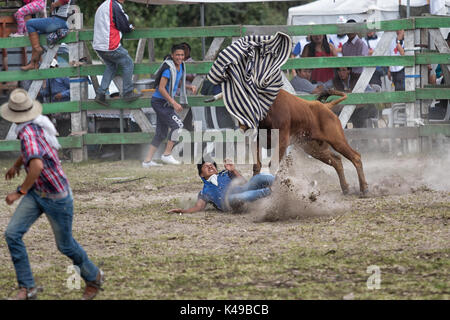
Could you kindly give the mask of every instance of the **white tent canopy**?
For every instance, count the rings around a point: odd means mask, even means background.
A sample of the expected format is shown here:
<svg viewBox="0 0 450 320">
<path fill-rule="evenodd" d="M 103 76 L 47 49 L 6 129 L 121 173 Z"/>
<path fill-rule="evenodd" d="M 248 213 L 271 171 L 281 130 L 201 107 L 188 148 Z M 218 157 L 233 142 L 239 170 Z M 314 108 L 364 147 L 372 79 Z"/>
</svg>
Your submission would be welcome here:
<svg viewBox="0 0 450 320">
<path fill-rule="evenodd" d="M 306 25 L 311 23 L 320 24 L 332 24 L 336 23 L 339 16 L 343 16 L 347 19 L 353 19 L 358 22 L 374 19 L 381 20 L 391 20 L 399 18 L 399 8 L 397 0 L 360 0 L 356 1 L 352 0 L 319 0 L 307 4 L 290 8 L 289 11 L 287 25 Z M 450 5 L 450 0 L 430 0 L 431 14 L 447 15 L 448 9 Z M 410 6 L 420 6 L 427 4 L 427 0 L 410 0 Z M 406 5 L 408 1 L 402 0 L 402 5 Z"/>
<path fill-rule="evenodd" d="M 179 4 L 199 4 L 204 3 L 202 4 L 217 3 L 235 3 L 240 2 L 238 3 L 251 2 L 276 2 L 299 1 L 297 0 L 205 0 L 201 1 L 197 0 L 129 0 L 129 1 L 146 4 L 151 5 L 156 5 Z"/>
</svg>

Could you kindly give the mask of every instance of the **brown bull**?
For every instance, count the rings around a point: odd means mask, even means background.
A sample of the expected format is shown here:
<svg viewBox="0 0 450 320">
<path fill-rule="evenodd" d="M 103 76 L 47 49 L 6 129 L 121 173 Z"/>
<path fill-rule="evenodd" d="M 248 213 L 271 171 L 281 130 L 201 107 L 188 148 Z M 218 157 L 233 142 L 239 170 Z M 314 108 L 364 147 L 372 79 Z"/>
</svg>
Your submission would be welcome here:
<svg viewBox="0 0 450 320">
<path fill-rule="evenodd" d="M 337 95 L 342 97 L 329 103 L 323 103 L 319 101 L 308 101 L 295 96 L 284 90 L 280 90 L 265 119 L 259 123 L 259 129 L 268 129 L 269 134 L 271 129 L 279 129 L 279 160 L 281 161 L 291 140 L 299 144 L 306 153 L 328 165 L 333 166 L 337 172 L 342 190 L 344 194 L 348 194 L 349 188 L 345 178 L 341 157 L 330 150 L 329 145 L 353 163 L 357 171 L 359 182 L 361 195 L 368 194 L 368 187 L 365 178 L 360 154 L 351 148 L 346 139 L 339 119 L 330 109 L 348 97 L 342 92 L 332 90 L 322 93 L 318 99 L 326 98 L 331 95 Z M 253 168 L 253 173 L 256 174 L 260 172 L 261 168 L 261 162 L 258 154 L 256 163 Z M 270 143 L 270 135 L 267 140 L 269 145 Z M 266 146 L 270 149 L 270 145 Z M 257 149 L 259 154 L 259 146 Z"/>
</svg>

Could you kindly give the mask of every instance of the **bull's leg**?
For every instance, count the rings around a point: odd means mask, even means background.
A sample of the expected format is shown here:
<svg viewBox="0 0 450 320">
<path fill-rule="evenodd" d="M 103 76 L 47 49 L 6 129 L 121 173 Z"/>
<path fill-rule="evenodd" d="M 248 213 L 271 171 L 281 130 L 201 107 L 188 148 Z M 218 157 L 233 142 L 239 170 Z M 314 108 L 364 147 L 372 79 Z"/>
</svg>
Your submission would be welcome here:
<svg viewBox="0 0 450 320">
<path fill-rule="evenodd" d="M 303 149 L 306 153 L 328 165 L 334 167 L 338 175 L 340 184 L 343 194 L 348 194 L 349 190 L 349 185 L 347 184 L 341 159 L 339 155 L 333 153 L 329 148 L 328 143 L 324 142 L 319 142 L 315 140 L 306 143 L 301 145 Z"/>
<path fill-rule="evenodd" d="M 358 176 L 360 188 L 360 192 L 362 196 L 366 195 L 368 192 L 368 185 L 365 178 L 363 167 L 360 154 L 351 148 L 348 144 L 344 136 L 344 139 L 340 139 L 340 141 L 332 140 L 334 141 L 329 142 L 334 149 L 352 162 L 356 169 Z"/>
<path fill-rule="evenodd" d="M 278 161 L 278 165 L 279 165 L 284 157 L 288 146 L 289 146 L 290 140 L 290 131 L 287 129 L 279 129 L 279 140 L 276 146 L 278 146 L 278 157 L 279 155 Z M 269 164 L 269 166 L 271 170 L 271 172 L 275 173 L 275 168 L 273 168 L 272 159 Z"/>
<path fill-rule="evenodd" d="M 256 175 L 260 173 L 262 165 L 261 160 L 260 148 L 259 133 L 257 137 L 256 148 L 256 158 L 255 160 L 255 155 L 253 154 L 255 162 L 253 165 L 253 175 Z"/>
</svg>

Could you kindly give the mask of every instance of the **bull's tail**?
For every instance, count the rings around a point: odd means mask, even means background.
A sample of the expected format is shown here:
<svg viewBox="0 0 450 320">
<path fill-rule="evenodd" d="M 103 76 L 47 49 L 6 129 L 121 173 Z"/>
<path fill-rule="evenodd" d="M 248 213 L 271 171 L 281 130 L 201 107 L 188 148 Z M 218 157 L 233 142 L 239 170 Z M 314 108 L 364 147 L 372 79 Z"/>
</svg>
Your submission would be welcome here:
<svg viewBox="0 0 450 320">
<path fill-rule="evenodd" d="M 340 91 L 334 90 L 323 90 L 319 95 L 316 100 L 320 101 L 320 102 L 324 103 L 324 105 L 330 109 L 336 105 L 343 101 L 347 98 L 347 95 L 344 93 Z M 338 99 L 327 103 L 324 101 L 326 101 L 328 97 L 332 96 L 333 95 L 341 96 L 342 97 Z"/>
</svg>

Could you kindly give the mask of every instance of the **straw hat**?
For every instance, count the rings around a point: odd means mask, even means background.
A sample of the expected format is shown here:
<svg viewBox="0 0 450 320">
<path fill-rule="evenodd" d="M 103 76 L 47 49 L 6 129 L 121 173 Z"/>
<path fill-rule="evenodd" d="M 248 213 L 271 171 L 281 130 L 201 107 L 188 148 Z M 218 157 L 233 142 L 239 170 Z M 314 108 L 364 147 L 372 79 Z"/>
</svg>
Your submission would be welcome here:
<svg viewBox="0 0 450 320">
<path fill-rule="evenodd" d="M 38 117 L 42 112 L 42 104 L 35 100 L 33 101 L 28 95 L 27 91 L 21 88 L 17 88 L 11 92 L 8 102 L 0 106 L 0 113 L 1 117 L 8 121 L 16 123 L 21 123 L 25 122 L 30 121 Z"/>
</svg>

